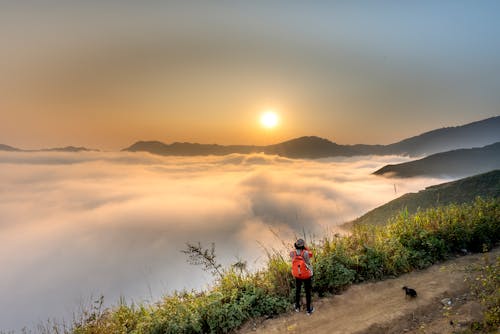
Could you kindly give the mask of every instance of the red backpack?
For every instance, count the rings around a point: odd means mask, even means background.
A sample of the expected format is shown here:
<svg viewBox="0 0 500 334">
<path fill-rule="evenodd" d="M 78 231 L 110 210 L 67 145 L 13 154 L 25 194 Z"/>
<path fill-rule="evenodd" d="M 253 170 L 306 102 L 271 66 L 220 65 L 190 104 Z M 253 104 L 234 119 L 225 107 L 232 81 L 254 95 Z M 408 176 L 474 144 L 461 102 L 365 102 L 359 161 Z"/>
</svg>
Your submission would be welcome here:
<svg viewBox="0 0 500 334">
<path fill-rule="evenodd" d="M 297 278 L 302 279 L 307 279 L 311 277 L 312 276 L 312 272 L 311 271 L 308 267 L 304 259 L 303 255 L 306 250 L 302 250 L 299 255 L 298 253 L 297 255 L 297 251 L 294 251 L 294 255 L 292 261 L 292 275 Z"/>
</svg>

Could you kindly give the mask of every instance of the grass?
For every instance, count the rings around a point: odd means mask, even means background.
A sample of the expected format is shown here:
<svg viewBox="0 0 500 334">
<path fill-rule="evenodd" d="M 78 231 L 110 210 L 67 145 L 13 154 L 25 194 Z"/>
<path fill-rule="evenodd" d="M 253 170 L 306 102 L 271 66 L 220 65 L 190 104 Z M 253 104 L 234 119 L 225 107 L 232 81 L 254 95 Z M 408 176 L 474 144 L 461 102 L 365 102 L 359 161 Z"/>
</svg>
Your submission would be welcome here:
<svg viewBox="0 0 500 334">
<path fill-rule="evenodd" d="M 378 225 L 384 224 L 397 213 L 403 210 L 407 210 L 411 214 L 415 214 L 419 209 L 423 210 L 434 207 L 448 205 L 453 203 L 458 204 L 472 202 L 478 196 L 485 198 L 496 198 L 500 197 L 500 170 L 494 170 L 490 172 L 469 177 L 454 181 L 428 187 L 416 193 L 408 193 L 368 212 L 362 216 L 354 220 L 351 224 L 357 225 L 361 224 Z"/>
<path fill-rule="evenodd" d="M 500 200 L 496 198 L 485 200 L 477 198 L 473 203 L 445 206 L 422 211 L 412 215 L 403 212 L 383 226 L 355 226 L 351 235 L 344 237 L 336 236 L 326 237 L 312 244 L 311 248 L 315 254 L 313 261 L 315 275 L 313 287 L 314 292 L 321 296 L 341 291 L 353 283 L 400 275 L 415 269 L 425 268 L 454 254 L 459 254 L 465 249 L 469 251 L 479 251 L 492 248 L 500 239 Z M 211 290 L 202 292 L 190 291 L 177 292 L 167 296 L 155 304 L 145 305 L 127 305 L 123 303 L 112 308 L 103 310 L 99 308 L 74 322 L 71 328 L 51 332 L 81 334 L 114 333 L 118 334 L 195 333 L 228 333 L 239 327 L 249 319 L 257 317 L 272 317 L 291 309 L 293 283 L 288 255 L 270 251 L 266 268 L 258 272 L 250 273 L 234 268 L 220 268 L 220 274 Z"/>
<path fill-rule="evenodd" d="M 474 298 L 481 304 L 484 309 L 482 321 L 473 322 L 468 329 L 463 332 L 466 333 L 492 333 L 500 328 L 500 256 L 497 256 L 495 260 L 492 263 L 487 256 L 484 256 L 483 261 L 485 263 L 473 266 L 472 271 L 467 279 L 469 282 L 471 292 Z"/>
</svg>

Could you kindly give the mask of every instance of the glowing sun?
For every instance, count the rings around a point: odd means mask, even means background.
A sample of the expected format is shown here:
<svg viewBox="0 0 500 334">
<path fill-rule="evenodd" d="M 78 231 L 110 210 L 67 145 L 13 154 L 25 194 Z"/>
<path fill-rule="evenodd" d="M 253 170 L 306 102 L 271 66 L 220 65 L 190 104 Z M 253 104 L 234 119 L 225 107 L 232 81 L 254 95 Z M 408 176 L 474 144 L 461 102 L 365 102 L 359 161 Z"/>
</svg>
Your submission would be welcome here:
<svg viewBox="0 0 500 334">
<path fill-rule="evenodd" d="M 270 110 L 263 113 L 260 118 L 260 122 L 263 127 L 268 128 L 270 129 L 275 127 L 278 125 L 279 119 L 277 113 L 271 110 Z"/>
</svg>

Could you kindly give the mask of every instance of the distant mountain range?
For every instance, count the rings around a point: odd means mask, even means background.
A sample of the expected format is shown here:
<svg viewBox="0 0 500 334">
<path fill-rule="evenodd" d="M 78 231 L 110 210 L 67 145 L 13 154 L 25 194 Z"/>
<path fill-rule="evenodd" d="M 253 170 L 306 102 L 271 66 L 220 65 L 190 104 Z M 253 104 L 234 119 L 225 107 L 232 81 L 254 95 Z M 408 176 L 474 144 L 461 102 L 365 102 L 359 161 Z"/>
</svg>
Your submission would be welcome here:
<svg viewBox="0 0 500 334">
<path fill-rule="evenodd" d="M 91 149 L 84 147 L 79 147 L 69 146 L 65 146 L 67 147 L 57 148 L 52 148 L 37 150 L 39 151 L 58 152 L 75 152 L 94 151 L 99 151 L 95 149 Z"/>
<path fill-rule="evenodd" d="M 58 148 L 51 148 L 35 150 L 26 150 L 17 148 L 2 144 L 0 144 L 0 151 L 24 152 L 74 152 L 93 151 L 97 151 L 99 150 L 84 148 L 86 147 L 78 147 L 70 146 Z"/>
<path fill-rule="evenodd" d="M 228 145 L 228 146 L 213 144 L 183 143 L 176 142 L 171 144 L 167 144 L 157 141 L 140 141 L 122 150 L 134 152 L 142 151 L 162 155 L 192 156 L 199 155 L 224 155 L 234 153 L 246 154 L 251 153 L 260 153 L 273 154 L 293 158 L 320 158 L 336 156 L 373 155 L 397 155 L 420 156 L 456 149 L 477 147 L 500 142 L 500 116 L 498 116 L 460 126 L 438 129 L 415 136 L 390 145 L 367 145 L 363 144 L 351 145 L 340 145 L 325 139 L 313 136 L 296 138 L 279 144 L 264 146 L 242 145 Z"/>
<path fill-rule="evenodd" d="M 398 177 L 428 176 L 445 177 L 462 177 L 487 172 L 496 169 L 500 169 L 500 142 L 480 148 L 462 149 L 439 153 L 431 155 L 422 159 L 393 165 L 387 165 L 376 171 L 372 174 L 385 176 Z"/>
<path fill-rule="evenodd" d="M 424 133 L 389 145 L 369 145 L 365 144 L 347 145 L 340 145 L 326 139 L 313 136 L 302 137 L 276 144 L 264 146 L 248 145 L 229 145 L 186 143 L 175 142 L 171 144 L 167 144 L 157 141 L 139 141 L 121 151 L 133 152 L 147 152 L 160 155 L 190 156 L 207 155 L 225 155 L 233 153 L 247 154 L 252 153 L 260 153 L 273 154 L 291 158 L 302 158 L 311 159 L 338 156 L 377 155 L 395 155 L 422 156 L 451 150 L 484 146 L 500 141 L 500 116 L 494 117 L 460 126 L 443 128 Z M 84 147 L 75 147 L 71 146 L 60 148 L 37 150 L 24 150 L 0 144 L 0 151 L 56 151 L 69 152 L 92 151 Z"/>
<path fill-rule="evenodd" d="M 408 214 L 416 213 L 418 209 L 424 210 L 429 208 L 454 203 L 459 204 L 472 201 L 478 196 L 485 198 L 498 198 L 500 195 L 500 170 L 495 170 L 490 172 L 465 178 L 455 181 L 432 186 L 425 189 L 417 193 L 409 193 L 372 210 L 348 224 L 385 224 L 391 218 L 398 214 L 403 210 L 407 210 Z"/>
<path fill-rule="evenodd" d="M 0 145 L 0 151 L 19 151 L 21 150 L 7 145 L 1 144 Z"/>
</svg>

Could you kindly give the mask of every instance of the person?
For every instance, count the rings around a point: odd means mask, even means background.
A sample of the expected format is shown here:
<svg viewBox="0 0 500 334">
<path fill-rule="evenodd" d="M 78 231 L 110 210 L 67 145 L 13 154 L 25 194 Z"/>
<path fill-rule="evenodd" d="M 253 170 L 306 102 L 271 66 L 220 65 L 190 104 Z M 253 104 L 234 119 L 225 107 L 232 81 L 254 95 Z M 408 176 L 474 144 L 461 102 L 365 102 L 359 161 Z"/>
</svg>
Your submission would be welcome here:
<svg viewBox="0 0 500 334">
<path fill-rule="evenodd" d="M 295 249 L 290 252 L 290 256 L 292 260 L 292 273 L 294 276 L 296 281 L 295 302 L 295 311 L 300 313 L 301 301 L 301 288 L 303 284 L 306 296 L 306 309 L 307 315 L 311 315 L 315 311 L 311 304 L 311 299 L 312 281 L 313 271 L 311 263 L 311 259 L 313 255 L 311 251 L 307 248 L 303 239 L 299 239 L 294 243 Z M 300 264 L 305 262 L 305 267 L 301 271 Z"/>
</svg>

